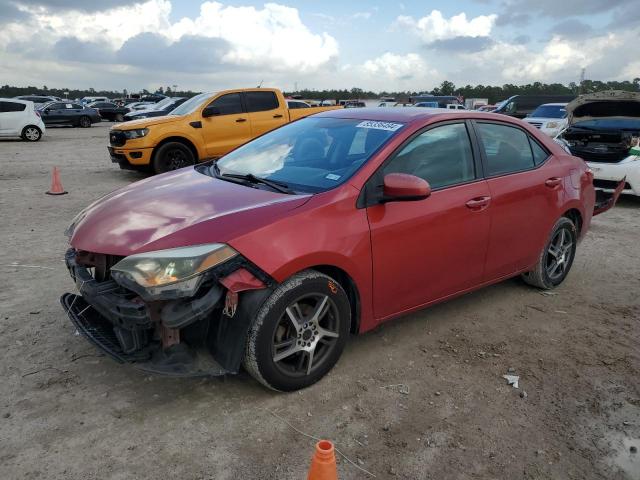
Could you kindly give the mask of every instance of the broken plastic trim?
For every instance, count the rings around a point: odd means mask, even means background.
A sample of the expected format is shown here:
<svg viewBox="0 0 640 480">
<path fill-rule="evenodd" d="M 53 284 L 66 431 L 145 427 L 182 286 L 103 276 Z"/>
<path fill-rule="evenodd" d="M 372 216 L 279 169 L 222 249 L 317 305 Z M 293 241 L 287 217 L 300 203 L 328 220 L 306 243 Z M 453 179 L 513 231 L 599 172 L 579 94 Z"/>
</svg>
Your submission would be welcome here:
<svg viewBox="0 0 640 480">
<path fill-rule="evenodd" d="M 608 193 L 601 190 L 596 190 L 596 202 L 594 206 L 593 216 L 601 214 L 614 207 L 619 197 L 624 189 L 626 182 L 626 175 L 618 184 L 615 189 L 613 193 Z"/>
</svg>

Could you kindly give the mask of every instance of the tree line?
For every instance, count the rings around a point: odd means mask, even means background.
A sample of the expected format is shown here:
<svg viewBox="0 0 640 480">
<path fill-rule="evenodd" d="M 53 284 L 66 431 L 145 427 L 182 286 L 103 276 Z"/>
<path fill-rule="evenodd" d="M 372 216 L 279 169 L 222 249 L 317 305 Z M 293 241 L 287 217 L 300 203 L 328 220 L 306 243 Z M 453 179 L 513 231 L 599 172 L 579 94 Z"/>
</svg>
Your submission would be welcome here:
<svg viewBox="0 0 640 480">
<path fill-rule="evenodd" d="M 535 94 L 560 95 L 591 93 L 606 90 L 640 91 L 640 78 L 635 78 L 631 81 L 614 81 L 584 80 L 579 84 L 572 82 L 567 85 L 559 83 L 546 83 L 536 82 L 524 85 L 505 84 L 501 86 L 479 85 L 457 86 L 452 82 L 446 80 L 430 91 L 425 92 L 409 91 L 387 91 L 377 92 L 364 90 L 360 88 L 342 89 L 327 89 L 321 90 L 307 89 L 285 92 L 288 96 L 299 96 L 306 99 L 328 100 L 370 99 L 387 97 L 405 101 L 409 97 L 424 93 L 435 95 L 454 95 L 466 98 L 487 98 L 490 103 L 495 103 L 515 95 Z M 36 94 L 52 95 L 64 98 L 81 98 L 87 96 L 105 96 L 109 98 L 116 98 L 130 95 L 127 91 L 84 89 L 75 89 L 39 87 L 34 86 L 20 87 L 5 85 L 0 88 L 0 97 L 12 97 L 21 95 Z M 178 96 L 191 97 L 199 93 L 190 90 L 182 91 L 174 91 L 169 87 L 164 88 L 160 87 L 156 92 L 150 92 L 144 89 L 137 93 L 142 95 L 152 93 L 162 93 L 169 96 Z"/>
</svg>

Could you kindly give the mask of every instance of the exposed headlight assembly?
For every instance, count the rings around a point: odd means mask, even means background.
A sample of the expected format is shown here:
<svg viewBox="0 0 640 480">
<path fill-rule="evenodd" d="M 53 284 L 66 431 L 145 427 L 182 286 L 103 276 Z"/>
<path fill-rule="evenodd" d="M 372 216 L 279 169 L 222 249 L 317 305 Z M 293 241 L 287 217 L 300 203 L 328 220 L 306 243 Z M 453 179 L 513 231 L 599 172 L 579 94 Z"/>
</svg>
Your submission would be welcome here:
<svg viewBox="0 0 640 480">
<path fill-rule="evenodd" d="M 139 294 L 146 301 L 167 300 L 184 297 L 193 296 L 200 286 L 205 272 L 216 266 L 221 264 L 238 255 L 237 251 L 225 244 L 206 244 L 190 247 L 183 247 L 131 255 L 123 259 L 111 268 L 112 278 L 121 285 Z"/>
<path fill-rule="evenodd" d="M 132 139 L 141 138 L 147 135 L 150 129 L 146 128 L 141 128 L 143 129 L 126 130 L 122 130 L 122 131 L 127 139 Z"/>
</svg>

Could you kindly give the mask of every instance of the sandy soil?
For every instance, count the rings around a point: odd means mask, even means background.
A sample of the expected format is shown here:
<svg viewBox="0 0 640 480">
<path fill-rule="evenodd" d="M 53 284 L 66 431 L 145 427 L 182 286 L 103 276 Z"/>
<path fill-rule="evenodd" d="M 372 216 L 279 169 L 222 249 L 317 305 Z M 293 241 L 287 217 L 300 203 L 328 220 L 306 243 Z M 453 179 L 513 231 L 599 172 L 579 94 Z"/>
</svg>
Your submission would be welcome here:
<svg viewBox="0 0 640 480">
<path fill-rule="evenodd" d="M 0 279 L 0 332 L 4 341 L 0 356 L 0 479 L 117 479 L 170 478 L 193 479 L 304 479 L 314 442 L 293 430 L 283 419 L 307 434 L 331 439 L 355 464 L 381 478 L 434 479 L 640 479 L 640 453 L 629 453 L 632 445 L 640 449 L 640 199 L 626 198 L 612 211 L 596 219 L 565 284 L 548 297 L 514 279 L 390 323 L 371 333 L 352 339 L 336 369 L 320 383 L 300 393 L 278 394 L 265 390 L 245 374 L 225 379 L 197 380 L 151 377 L 99 355 L 83 338 L 76 336 L 59 303 L 59 295 L 74 288 L 61 260 L 67 244 L 62 232 L 74 215 L 96 197 L 143 177 L 112 166 L 106 151 L 107 123 L 87 129 L 50 128 L 42 142 L 0 141 Z M 46 196 L 52 166 L 58 165 L 68 196 Z M 365 473 L 342 459 L 338 465 L 340 479 L 370 478 Z M 520 377 L 520 389 L 508 386 L 502 377 L 511 367 Z"/>
</svg>

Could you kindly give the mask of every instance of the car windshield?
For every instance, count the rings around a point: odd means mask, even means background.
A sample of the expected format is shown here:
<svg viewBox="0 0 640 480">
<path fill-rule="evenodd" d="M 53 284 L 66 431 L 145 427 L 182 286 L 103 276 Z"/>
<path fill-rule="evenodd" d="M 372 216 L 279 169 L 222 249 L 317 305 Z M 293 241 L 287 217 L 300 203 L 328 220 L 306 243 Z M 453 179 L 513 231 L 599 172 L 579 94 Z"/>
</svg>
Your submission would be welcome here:
<svg viewBox="0 0 640 480">
<path fill-rule="evenodd" d="M 574 127 L 583 128 L 591 130 L 623 130 L 640 131 L 640 118 L 604 118 L 600 119 L 593 119 L 577 122 L 573 124 Z"/>
<path fill-rule="evenodd" d="M 216 164 L 218 175 L 232 174 L 249 175 L 285 184 L 293 190 L 314 193 L 328 190 L 342 183 L 352 176 L 381 146 L 404 126 L 400 123 L 366 121 L 359 119 L 325 118 L 305 118 L 282 127 L 252 141 L 221 158 Z M 210 173 L 214 177 L 216 170 L 213 166 Z"/>
<path fill-rule="evenodd" d="M 152 110 L 160 110 L 172 103 L 175 100 L 171 97 L 167 97 L 152 105 Z"/>
<path fill-rule="evenodd" d="M 184 115 L 189 114 L 196 110 L 205 100 L 215 95 L 211 93 L 203 93 L 198 95 L 197 95 L 186 101 L 181 105 L 176 108 L 169 113 L 172 115 Z"/>
<path fill-rule="evenodd" d="M 566 118 L 567 114 L 565 106 L 559 105 L 542 105 L 535 110 L 531 113 L 530 117 L 537 118 Z"/>
</svg>

